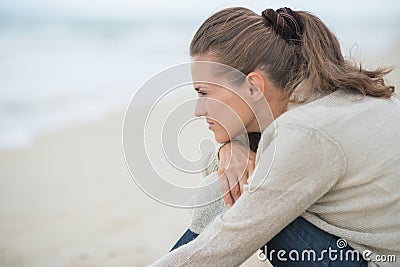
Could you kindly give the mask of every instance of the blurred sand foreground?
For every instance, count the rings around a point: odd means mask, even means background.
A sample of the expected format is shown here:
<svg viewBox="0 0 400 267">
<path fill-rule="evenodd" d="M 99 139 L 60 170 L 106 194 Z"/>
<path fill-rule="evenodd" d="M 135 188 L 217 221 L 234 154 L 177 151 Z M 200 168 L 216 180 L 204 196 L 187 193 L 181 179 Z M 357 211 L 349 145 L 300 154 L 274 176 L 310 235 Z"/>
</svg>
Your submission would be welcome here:
<svg viewBox="0 0 400 267">
<path fill-rule="evenodd" d="M 187 228 L 190 218 L 188 210 L 167 207 L 146 196 L 136 185 L 130 176 L 124 162 L 121 137 L 123 114 L 119 113 L 108 116 L 103 120 L 64 130 L 41 138 L 33 147 L 0 153 L 0 266 L 17 267 L 27 266 L 31 267 L 58 266 L 78 267 L 101 266 L 145 266 L 167 252 L 177 239 Z M 269 266 L 254 256 L 242 266 Z"/>
</svg>

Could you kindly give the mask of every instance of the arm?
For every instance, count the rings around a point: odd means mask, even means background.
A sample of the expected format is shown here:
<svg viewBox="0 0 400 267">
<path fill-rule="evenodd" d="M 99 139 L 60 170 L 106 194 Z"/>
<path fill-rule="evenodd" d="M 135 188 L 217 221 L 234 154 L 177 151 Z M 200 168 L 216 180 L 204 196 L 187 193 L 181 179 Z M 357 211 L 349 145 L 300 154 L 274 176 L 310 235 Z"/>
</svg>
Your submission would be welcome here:
<svg viewBox="0 0 400 267">
<path fill-rule="evenodd" d="M 202 232 L 206 226 L 210 224 L 215 218 L 219 214 L 223 212 L 227 209 L 224 204 L 221 192 L 218 181 L 218 176 L 216 171 L 215 171 L 203 179 L 201 186 L 208 184 L 212 184 L 212 186 L 209 186 L 203 189 L 195 195 L 195 203 L 207 203 L 211 200 L 216 200 L 204 206 L 198 207 L 193 210 L 192 218 L 191 223 L 189 229 L 193 232 L 198 234 Z"/>
<path fill-rule="evenodd" d="M 155 262 L 152 266 L 238 266 L 254 253 L 259 248 L 270 240 L 293 220 L 300 215 L 310 206 L 326 193 L 344 174 L 346 167 L 345 157 L 339 145 L 327 136 L 317 130 L 288 125 L 277 128 L 274 138 L 259 158 L 258 164 L 250 180 L 250 184 L 244 186 L 242 195 L 232 208 L 220 215 L 192 242 L 183 246 Z M 273 159 L 272 167 L 269 166 Z"/>
<path fill-rule="evenodd" d="M 202 232 L 206 226 L 212 222 L 217 215 L 227 210 L 227 206 L 232 206 L 234 201 L 238 199 L 243 190 L 243 187 L 254 168 L 255 153 L 239 141 L 234 141 L 226 144 L 221 147 L 217 153 L 212 153 L 208 159 L 207 167 L 203 173 L 205 177 L 199 187 L 209 184 L 214 185 L 203 189 L 195 196 L 195 203 L 200 203 L 201 198 L 206 202 L 211 199 L 216 200 L 205 206 L 193 209 L 191 224 L 189 228 L 191 231 L 198 234 Z M 216 155 L 219 152 L 219 162 Z"/>
<path fill-rule="evenodd" d="M 195 206 L 200 203 L 209 203 L 207 205 L 191 209 L 191 216 L 192 218 L 190 227 L 178 240 L 170 251 L 174 250 L 179 247 L 195 239 L 203 230 L 217 215 L 223 211 L 224 206 L 220 197 L 219 187 L 217 183 L 213 183 L 218 179 L 217 175 L 218 167 L 218 161 L 216 155 L 217 151 L 209 154 L 204 165 L 203 173 L 203 178 L 199 186 L 199 191 L 194 196 L 192 203 Z M 210 199 L 216 199 L 217 201 L 210 202 Z M 210 184 L 214 186 L 206 186 Z"/>
</svg>

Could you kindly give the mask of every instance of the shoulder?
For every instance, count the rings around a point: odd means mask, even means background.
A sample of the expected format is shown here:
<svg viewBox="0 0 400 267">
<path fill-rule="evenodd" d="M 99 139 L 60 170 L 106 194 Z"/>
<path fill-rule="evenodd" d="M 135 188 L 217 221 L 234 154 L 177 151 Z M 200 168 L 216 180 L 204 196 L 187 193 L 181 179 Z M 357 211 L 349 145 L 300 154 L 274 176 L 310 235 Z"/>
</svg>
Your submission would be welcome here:
<svg viewBox="0 0 400 267">
<path fill-rule="evenodd" d="M 366 127 L 370 127 L 375 124 L 379 124 L 379 121 L 389 116 L 394 119 L 400 122 L 400 101 L 393 97 L 389 99 L 376 98 L 348 92 L 341 90 L 335 92 L 303 105 L 294 108 L 281 115 L 275 122 L 277 127 L 284 127 L 287 125 L 297 125 L 306 128 L 315 129 L 323 132 L 331 136 L 341 135 L 342 131 L 351 128 L 353 132 L 364 131 Z"/>
<path fill-rule="evenodd" d="M 355 159 L 359 155 L 372 155 L 370 161 L 383 156 L 387 153 L 400 150 L 398 139 L 400 135 L 400 102 L 397 98 L 386 99 L 364 96 L 339 91 L 290 110 L 280 116 L 264 131 L 260 143 L 263 150 L 257 152 L 261 152 L 269 146 L 274 139 L 282 143 L 287 143 L 292 140 L 291 145 L 306 150 L 313 144 L 315 150 L 326 151 L 328 147 L 346 162 L 349 157 Z M 381 154 L 376 152 L 381 150 Z"/>
</svg>

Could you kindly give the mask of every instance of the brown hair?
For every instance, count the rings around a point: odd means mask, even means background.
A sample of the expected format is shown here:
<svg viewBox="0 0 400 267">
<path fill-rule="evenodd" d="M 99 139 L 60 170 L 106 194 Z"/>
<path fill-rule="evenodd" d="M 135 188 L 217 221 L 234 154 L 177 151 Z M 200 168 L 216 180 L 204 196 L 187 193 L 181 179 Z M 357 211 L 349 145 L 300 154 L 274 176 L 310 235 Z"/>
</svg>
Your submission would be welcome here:
<svg viewBox="0 0 400 267">
<path fill-rule="evenodd" d="M 270 21 L 248 9 L 240 7 L 222 9 L 208 18 L 200 27 L 193 38 L 190 47 L 190 56 L 209 56 L 216 59 L 220 63 L 230 66 L 242 72 L 246 75 L 257 69 L 263 70 L 271 82 L 291 96 L 295 89 L 297 97 L 295 102 L 305 102 L 314 93 L 328 93 L 341 89 L 358 92 L 362 94 L 377 97 L 390 98 L 394 91 L 394 87 L 385 85 L 383 77 L 390 72 L 393 68 L 382 68 L 371 71 L 365 70 L 344 59 L 337 39 L 330 29 L 317 17 L 306 11 L 297 11 L 295 15 L 300 18 L 303 30 L 299 43 L 287 41 L 273 29 Z"/>
</svg>

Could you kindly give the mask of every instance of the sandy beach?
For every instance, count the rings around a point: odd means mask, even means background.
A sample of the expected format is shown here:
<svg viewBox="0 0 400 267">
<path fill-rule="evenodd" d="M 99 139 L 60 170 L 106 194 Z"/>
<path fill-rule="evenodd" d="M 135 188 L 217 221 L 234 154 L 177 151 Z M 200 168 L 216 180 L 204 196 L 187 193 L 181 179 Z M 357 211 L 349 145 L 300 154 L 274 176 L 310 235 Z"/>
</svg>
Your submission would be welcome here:
<svg viewBox="0 0 400 267">
<path fill-rule="evenodd" d="M 64 130 L 42 137 L 32 147 L 0 152 L 0 233 L 2 237 L 0 243 L 0 266 L 19 267 L 67 266 L 72 267 L 107 266 L 146 266 L 167 252 L 176 240 L 188 226 L 190 219 L 189 211 L 165 206 L 150 198 L 141 191 L 130 176 L 125 165 L 122 150 L 122 127 L 123 113 L 114 113 L 101 120 Z M 242 266 L 266 266 L 254 256 Z"/>
</svg>

